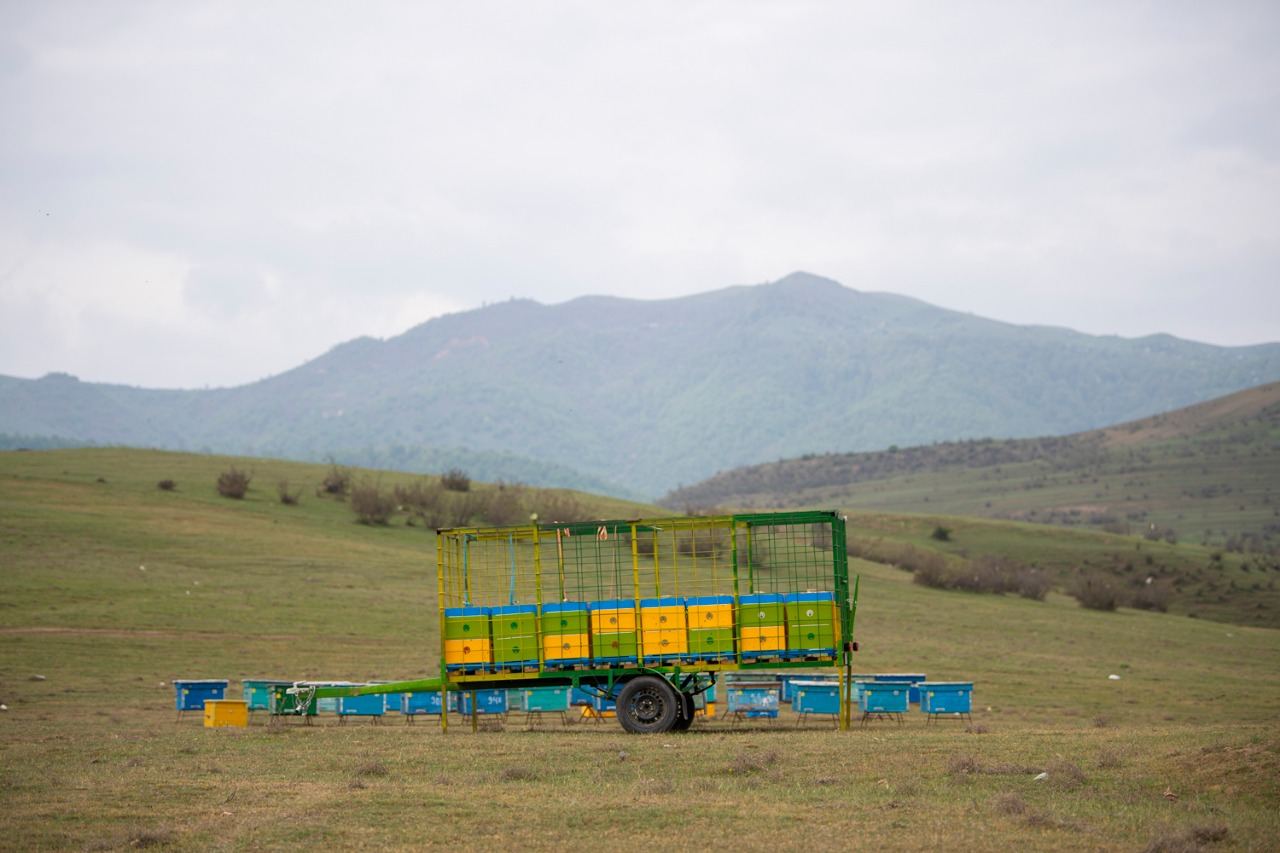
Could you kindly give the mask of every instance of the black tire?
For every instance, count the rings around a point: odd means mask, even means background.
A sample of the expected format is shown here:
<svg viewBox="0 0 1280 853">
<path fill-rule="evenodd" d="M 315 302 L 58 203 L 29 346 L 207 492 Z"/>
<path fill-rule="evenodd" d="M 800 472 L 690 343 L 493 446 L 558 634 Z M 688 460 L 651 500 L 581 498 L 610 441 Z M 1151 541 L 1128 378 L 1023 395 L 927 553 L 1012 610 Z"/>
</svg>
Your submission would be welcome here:
<svg viewBox="0 0 1280 853">
<path fill-rule="evenodd" d="M 652 734 L 670 731 L 680 717 L 681 697 L 666 679 L 653 676 L 640 676 L 626 683 L 619 694 L 616 705 L 617 718 L 626 731 L 639 734 Z"/>
<path fill-rule="evenodd" d="M 694 718 L 695 710 L 695 703 L 692 695 L 685 693 L 681 693 L 682 707 L 681 712 L 676 722 L 673 726 L 672 731 L 687 731 L 691 726 Z"/>
</svg>

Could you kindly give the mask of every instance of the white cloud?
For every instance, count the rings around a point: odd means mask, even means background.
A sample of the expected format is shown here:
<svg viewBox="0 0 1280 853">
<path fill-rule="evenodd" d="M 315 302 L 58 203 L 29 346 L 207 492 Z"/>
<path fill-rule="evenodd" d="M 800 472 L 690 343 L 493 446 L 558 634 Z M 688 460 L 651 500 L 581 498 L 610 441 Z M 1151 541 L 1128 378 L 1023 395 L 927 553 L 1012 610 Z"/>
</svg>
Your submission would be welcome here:
<svg viewBox="0 0 1280 853">
<path fill-rule="evenodd" d="M 1280 197 L 1280 15 L 1271 4 L 1132 6 L 1097 4 L 930 5 L 713 3 L 619 7 L 571 4 L 371 4 L 356 10 L 307 4 L 36 4 L 11 6 L 0 42 L 0 323 L 18 336 L 0 345 L 0 372 L 34 376 L 52 369 L 146 384 L 236 383 L 279 371 L 356 334 L 389 335 L 432 315 L 516 295 L 554 302 L 593 292 L 658 298 L 776 277 L 802 267 L 861 289 L 892 290 L 997 318 L 1135 335 L 1162 330 L 1227 344 L 1277 339 Z M 229 322 L 245 332 L 235 355 L 219 347 Z"/>
</svg>

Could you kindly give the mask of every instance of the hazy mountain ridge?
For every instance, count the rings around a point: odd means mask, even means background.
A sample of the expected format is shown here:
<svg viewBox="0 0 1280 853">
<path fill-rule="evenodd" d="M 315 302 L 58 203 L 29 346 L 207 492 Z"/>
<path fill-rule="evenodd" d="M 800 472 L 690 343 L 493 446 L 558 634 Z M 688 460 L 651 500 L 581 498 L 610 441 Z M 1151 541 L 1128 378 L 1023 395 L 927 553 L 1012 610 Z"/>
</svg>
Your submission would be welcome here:
<svg viewBox="0 0 1280 853">
<path fill-rule="evenodd" d="M 0 380 L 0 432 L 91 441 L 315 459 L 345 449 L 421 448 L 428 456 L 444 447 L 537 460 L 556 468 L 544 485 L 610 487 L 636 496 L 658 494 L 726 468 L 807 453 L 867 450 L 981 436 L 1016 437 L 1070 433 L 1146 416 L 1280 377 L 1280 344 L 1228 349 L 1161 336 L 1129 340 L 1045 327 L 1021 327 L 946 310 L 907 297 L 855 291 L 828 280 L 800 272 L 770 285 L 733 287 L 677 299 L 645 301 L 588 296 L 555 306 L 519 299 L 431 320 L 387 341 L 359 337 L 285 373 L 237 388 L 197 391 L 160 391 L 78 382 L 66 376 Z"/>
</svg>

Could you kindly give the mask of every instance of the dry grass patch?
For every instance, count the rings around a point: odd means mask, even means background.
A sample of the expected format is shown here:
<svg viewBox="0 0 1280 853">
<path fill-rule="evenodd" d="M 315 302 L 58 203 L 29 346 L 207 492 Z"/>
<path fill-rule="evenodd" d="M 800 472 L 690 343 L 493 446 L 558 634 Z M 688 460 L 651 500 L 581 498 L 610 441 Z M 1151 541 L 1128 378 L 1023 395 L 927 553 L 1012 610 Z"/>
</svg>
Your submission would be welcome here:
<svg viewBox="0 0 1280 853">
<path fill-rule="evenodd" d="M 1144 853 L 1200 853 L 1210 845 L 1225 841 L 1229 835 L 1228 827 L 1224 824 L 1209 824 L 1190 827 L 1182 830 L 1165 830 L 1151 840 L 1144 849 Z"/>
</svg>

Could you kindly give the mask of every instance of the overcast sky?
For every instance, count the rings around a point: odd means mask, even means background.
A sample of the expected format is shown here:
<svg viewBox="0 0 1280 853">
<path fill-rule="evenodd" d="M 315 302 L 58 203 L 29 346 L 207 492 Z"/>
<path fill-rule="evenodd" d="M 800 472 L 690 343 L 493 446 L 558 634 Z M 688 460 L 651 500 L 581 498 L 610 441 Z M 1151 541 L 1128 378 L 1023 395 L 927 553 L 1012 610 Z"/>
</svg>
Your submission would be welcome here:
<svg viewBox="0 0 1280 853">
<path fill-rule="evenodd" d="M 1280 338 L 1280 3 L 586 3 L 0 2 L 0 373 L 28 377 L 61 370 L 89 379 L 168 388 L 239 384 L 290 368 L 353 336 L 391 336 L 433 316 L 515 296 L 555 304 L 587 293 L 660 298 L 773 279 L 802 268 L 861 290 L 893 291 L 992 318 L 1132 337 L 1159 331 L 1230 346 Z"/>
</svg>

